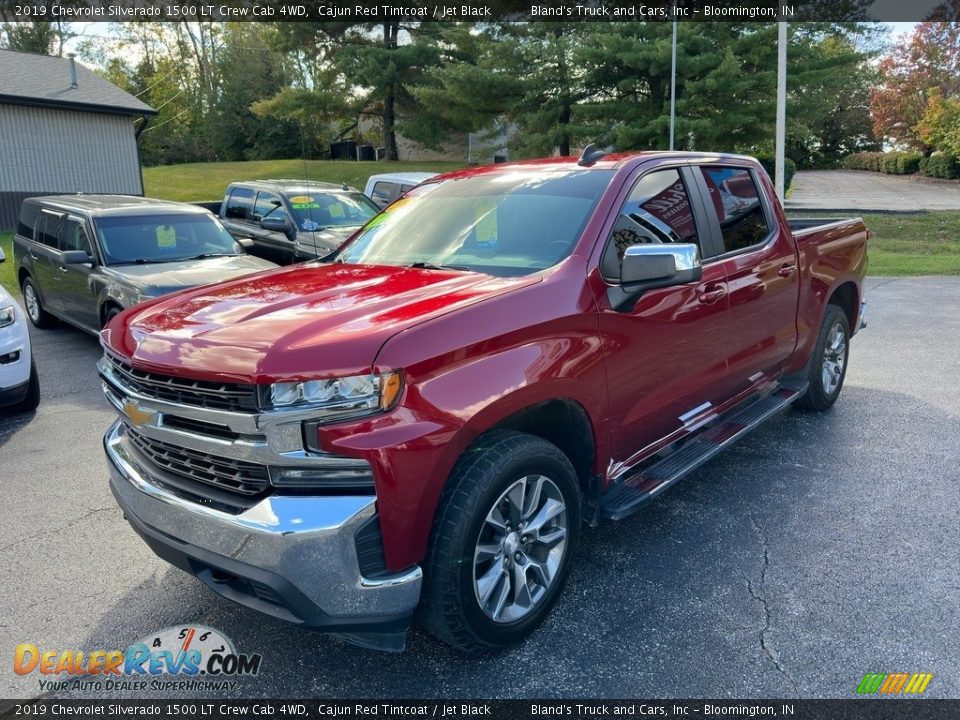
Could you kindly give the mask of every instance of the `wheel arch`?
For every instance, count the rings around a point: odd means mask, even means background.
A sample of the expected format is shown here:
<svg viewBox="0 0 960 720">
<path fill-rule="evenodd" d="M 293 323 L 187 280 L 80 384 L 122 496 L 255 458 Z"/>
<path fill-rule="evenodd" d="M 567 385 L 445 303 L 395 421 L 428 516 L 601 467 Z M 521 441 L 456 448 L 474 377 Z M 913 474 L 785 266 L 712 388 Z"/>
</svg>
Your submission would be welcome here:
<svg viewBox="0 0 960 720">
<path fill-rule="evenodd" d="M 856 326 L 859 315 L 860 295 L 859 287 L 852 281 L 846 281 L 841 283 L 833 289 L 828 299 L 827 304 L 836 306 L 843 310 L 848 319 L 851 335 L 856 332 Z"/>
</svg>

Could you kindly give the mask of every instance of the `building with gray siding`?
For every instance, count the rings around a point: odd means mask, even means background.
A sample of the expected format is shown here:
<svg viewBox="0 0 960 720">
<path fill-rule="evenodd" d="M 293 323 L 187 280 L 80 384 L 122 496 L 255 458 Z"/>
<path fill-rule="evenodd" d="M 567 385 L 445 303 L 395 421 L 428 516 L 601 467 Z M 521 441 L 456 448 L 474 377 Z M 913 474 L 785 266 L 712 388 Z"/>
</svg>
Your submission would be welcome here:
<svg viewBox="0 0 960 720">
<path fill-rule="evenodd" d="M 0 50 L 0 230 L 14 229 L 22 200 L 29 196 L 80 192 L 97 193 L 144 194 L 136 135 L 137 131 L 155 111 L 151 107 L 69 58 L 63 58 Z"/>
</svg>

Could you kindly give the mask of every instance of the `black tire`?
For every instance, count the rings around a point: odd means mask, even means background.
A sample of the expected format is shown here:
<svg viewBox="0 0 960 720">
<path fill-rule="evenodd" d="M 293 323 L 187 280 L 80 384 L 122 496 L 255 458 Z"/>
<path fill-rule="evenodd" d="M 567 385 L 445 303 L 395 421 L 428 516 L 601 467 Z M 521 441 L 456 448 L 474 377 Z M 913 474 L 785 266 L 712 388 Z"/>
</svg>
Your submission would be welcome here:
<svg viewBox="0 0 960 720">
<path fill-rule="evenodd" d="M 578 541 L 581 518 L 579 483 L 569 459 L 554 445 L 538 437 L 513 431 L 494 431 L 480 438 L 459 459 L 443 492 L 434 522 L 424 567 L 424 577 L 419 616 L 421 624 L 432 634 L 461 651 L 473 653 L 502 649 L 522 641 L 542 623 L 558 597 L 568 574 Z M 537 483 L 536 476 L 544 477 L 541 494 L 562 498 L 565 508 L 545 530 L 555 534 L 562 524 L 565 531 L 562 542 L 551 545 L 528 541 L 529 535 L 521 536 L 528 543 L 519 547 L 519 554 L 505 548 L 509 542 L 516 543 L 524 526 L 519 526 L 500 542 L 500 554 L 512 556 L 489 563 L 506 563 L 512 570 L 503 570 L 499 580 L 489 586 L 525 587 L 511 580 L 519 572 L 527 579 L 534 573 L 525 597 L 539 594 L 526 609 L 511 603 L 511 610 L 527 613 L 519 618 L 495 621 L 481 605 L 479 585 L 475 585 L 475 554 L 483 532 L 489 532 L 487 515 L 502 507 L 509 507 L 506 492 L 524 479 L 523 490 Z M 547 562 L 542 553 L 549 547 L 559 549 L 559 563 L 547 582 L 537 584 L 545 576 L 537 573 Z"/>
<path fill-rule="evenodd" d="M 111 320 L 123 311 L 123 309 L 117 306 L 110 306 L 106 311 L 104 315 L 104 320 L 102 326 L 103 329 L 109 324 Z"/>
<path fill-rule="evenodd" d="M 56 318 L 45 310 L 42 305 L 39 294 L 32 279 L 29 275 L 25 276 L 21 284 L 21 290 L 26 308 L 26 313 L 33 325 L 39 328 L 47 328 L 56 324 Z M 33 301 L 32 303 L 27 294 L 32 294 Z M 32 313 L 31 308 L 35 308 Z"/>
<path fill-rule="evenodd" d="M 837 399 L 842 389 L 849 360 L 850 334 L 849 321 L 844 311 L 836 305 L 829 304 L 826 310 L 812 358 L 808 377 L 809 385 L 807 392 L 794 404 L 802 410 L 822 411 L 831 407 Z M 842 353 L 838 354 L 833 350 L 834 342 L 838 335 L 842 335 Z M 839 370 L 830 371 L 825 367 L 828 362 L 836 369 L 837 356 L 840 362 Z M 832 381 L 825 376 L 833 375 Z"/>
<path fill-rule="evenodd" d="M 40 401 L 40 388 L 38 372 L 34 358 L 31 357 L 31 371 L 28 392 L 25 398 L 16 405 L 15 411 L 23 413 L 35 411 L 39 405 Z"/>
</svg>

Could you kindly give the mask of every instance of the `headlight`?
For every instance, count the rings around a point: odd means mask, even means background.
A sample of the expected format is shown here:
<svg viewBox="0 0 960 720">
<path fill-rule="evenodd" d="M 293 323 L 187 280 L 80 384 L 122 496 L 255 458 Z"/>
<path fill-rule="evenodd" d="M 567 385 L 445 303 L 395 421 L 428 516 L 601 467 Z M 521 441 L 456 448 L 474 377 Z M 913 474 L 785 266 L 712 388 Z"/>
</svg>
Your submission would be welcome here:
<svg viewBox="0 0 960 720">
<path fill-rule="evenodd" d="M 400 373 L 395 371 L 377 375 L 361 375 L 321 380 L 272 384 L 267 391 L 267 404 L 272 408 L 317 408 L 317 417 L 333 421 L 346 417 L 354 417 L 391 409 L 398 399 L 402 385 Z"/>
<path fill-rule="evenodd" d="M 12 325 L 16 319 L 15 307 L 11 306 L 0 308 L 0 328 Z"/>
</svg>

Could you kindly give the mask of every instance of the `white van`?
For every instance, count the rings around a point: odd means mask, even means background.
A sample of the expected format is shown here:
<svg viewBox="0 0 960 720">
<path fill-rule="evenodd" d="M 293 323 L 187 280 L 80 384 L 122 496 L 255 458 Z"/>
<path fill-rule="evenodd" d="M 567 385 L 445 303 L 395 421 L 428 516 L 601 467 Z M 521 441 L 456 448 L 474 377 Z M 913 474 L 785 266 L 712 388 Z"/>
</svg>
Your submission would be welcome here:
<svg viewBox="0 0 960 720">
<path fill-rule="evenodd" d="M 399 197 L 420 183 L 436 175 L 436 173 L 422 172 L 396 172 L 371 175 L 365 186 L 364 194 L 368 197 L 381 209 L 385 208 Z"/>
</svg>

